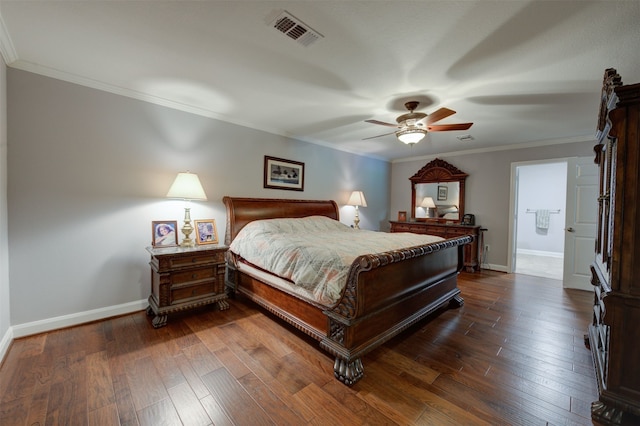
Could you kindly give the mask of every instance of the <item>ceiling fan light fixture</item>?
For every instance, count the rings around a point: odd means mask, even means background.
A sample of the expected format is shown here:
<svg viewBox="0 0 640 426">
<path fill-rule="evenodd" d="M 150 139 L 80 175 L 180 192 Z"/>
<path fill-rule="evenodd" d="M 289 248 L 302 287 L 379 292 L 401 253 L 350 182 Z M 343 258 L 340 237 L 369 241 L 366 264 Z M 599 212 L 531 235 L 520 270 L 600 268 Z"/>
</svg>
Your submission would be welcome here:
<svg viewBox="0 0 640 426">
<path fill-rule="evenodd" d="M 425 137 L 427 132 L 425 129 L 415 128 L 410 128 L 406 129 L 399 130 L 396 134 L 397 138 L 402 142 L 409 145 L 412 145 L 421 141 Z"/>
</svg>

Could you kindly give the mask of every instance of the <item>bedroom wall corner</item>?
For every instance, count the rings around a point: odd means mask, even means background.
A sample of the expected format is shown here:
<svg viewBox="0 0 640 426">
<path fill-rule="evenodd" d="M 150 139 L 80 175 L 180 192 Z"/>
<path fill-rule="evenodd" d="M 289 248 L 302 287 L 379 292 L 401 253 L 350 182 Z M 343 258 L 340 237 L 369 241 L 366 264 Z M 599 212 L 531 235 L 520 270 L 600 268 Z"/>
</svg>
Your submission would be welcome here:
<svg viewBox="0 0 640 426">
<path fill-rule="evenodd" d="M 10 303 L 9 266 L 8 229 L 7 172 L 7 112 L 6 67 L 3 58 L 0 62 L 0 362 L 2 360 L 13 338 L 11 331 L 10 316 Z"/>
</svg>

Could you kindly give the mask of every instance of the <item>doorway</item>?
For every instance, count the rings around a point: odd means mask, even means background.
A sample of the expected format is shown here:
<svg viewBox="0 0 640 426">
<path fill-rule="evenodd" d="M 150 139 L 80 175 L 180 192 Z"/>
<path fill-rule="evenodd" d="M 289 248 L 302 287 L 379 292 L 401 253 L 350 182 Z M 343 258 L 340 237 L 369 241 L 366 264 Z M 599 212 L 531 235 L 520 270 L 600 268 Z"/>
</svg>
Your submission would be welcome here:
<svg viewBox="0 0 640 426">
<path fill-rule="evenodd" d="M 591 157 L 573 157 L 569 158 L 517 163 L 513 163 L 511 169 L 511 191 L 508 271 L 530 275 L 547 277 L 560 280 L 563 287 L 590 290 L 590 265 L 594 255 L 593 249 L 595 241 L 598 187 L 598 169 Z"/>
<path fill-rule="evenodd" d="M 515 197 L 514 246 L 512 272 L 549 278 L 563 280 L 565 218 L 567 171 L 567 160 L 553 160 L 551 161 L 519 163 L 515 164 Z"/>
</svg>

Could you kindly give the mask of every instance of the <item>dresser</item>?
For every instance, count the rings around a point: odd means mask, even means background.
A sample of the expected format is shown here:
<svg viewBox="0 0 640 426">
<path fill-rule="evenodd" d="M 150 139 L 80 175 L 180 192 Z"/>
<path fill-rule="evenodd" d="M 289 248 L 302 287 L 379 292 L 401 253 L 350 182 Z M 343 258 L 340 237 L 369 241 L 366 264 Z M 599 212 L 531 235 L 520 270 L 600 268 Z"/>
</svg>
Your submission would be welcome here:
<svg viewBox="0 0 640 426">
<path fill-rule="evenodd" d="M 592 282 L 594 289 L 593 319 L 588 329 L 587 343 L 591 350 L 599 393 L 599 399 L 591 405 L 592 419 L 601 424 L 640 424 L 640 385 L 640 260 L 640 169 L 640 84 L 624 86 L 620 77 L 614 69 L 607 69 L 604 77 L 597 133 L 598 142 L 594 149 L 600 172 L 597 231 L 594 261 L 591 266 Z"/>
<path fill-rule="evenodd" d="M 204 245 L 191 248 L 175 247 L 146 247 L 151 256 L 150 264 L 151 270 L 151 293 L 148 299 L 149 305 L 146 311 L 148 315 L 155 315 L 152 324 L 156 329 L 166 325 L 168 314 L 195 308 L 201 306 L 215 303 L 221 311 L 229 308 L 225 291 L 224 277 L 225 271 L 225 253 L 229 247 L 220 245 Z"/>
<path fill-rule="evenodd" d="M 416 221 L 408 222 L 390 221 L 391 228 L 390 232 L 407 232 L 419 234 L 426 234 L 438 236 L 444 238 L 449 238 L 467 235 L 475 236 L 473 242 L 464 246 L 463 254 L 464 258 L 463 260 L 465 271 L 470 272 L 480 271 L 480 265 L 478 251 L 481 230 L 480 226 L 465 225 L 459 224 L 449 224 L 438 222 L 420 222 Z"/>
</svg>

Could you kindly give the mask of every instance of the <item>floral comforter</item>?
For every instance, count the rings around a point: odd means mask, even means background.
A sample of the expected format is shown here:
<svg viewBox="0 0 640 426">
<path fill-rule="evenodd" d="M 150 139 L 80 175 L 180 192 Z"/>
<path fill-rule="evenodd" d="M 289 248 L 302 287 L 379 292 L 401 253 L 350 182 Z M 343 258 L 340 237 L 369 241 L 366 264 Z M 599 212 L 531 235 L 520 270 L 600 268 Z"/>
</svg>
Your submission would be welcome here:
<svg viewBox="0 0 640 426">
<path fill-rule="evenodd" d="M 443 240 L 436 236 L 407 233 L 387 233 L 354 229 L 335 220 L 320 215 L 297 219 L 274 219 L 254 221 L 246 225 L 238 234 L 230 246 L 230 250 L 254 265 L 287 280 L 304 289 L 307 294 L 320 304 L 329 305 L 337 302 L 346 283 L 348 271 L 355 258 L 361 255 L 379 253 L 409 247 L 417 246 Z"/>
</svg>

